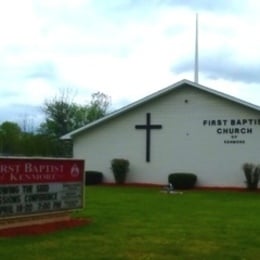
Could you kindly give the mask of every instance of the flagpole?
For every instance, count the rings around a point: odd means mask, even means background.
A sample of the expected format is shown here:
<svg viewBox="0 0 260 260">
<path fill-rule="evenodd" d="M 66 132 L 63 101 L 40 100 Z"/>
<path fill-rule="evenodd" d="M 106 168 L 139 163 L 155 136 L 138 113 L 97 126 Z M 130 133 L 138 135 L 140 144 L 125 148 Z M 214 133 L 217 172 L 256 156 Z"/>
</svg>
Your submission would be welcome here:
<svg viewBox="0 0 260 260">
<path fill-rule="evenodd" d="M 197 83 L 198 83 L 199 79 L 198 72 L 199 68 L 199 64 L 198 59 L 199 59 L 198 54 L 198 32 L 199 34 L 198 29 L 198 13 L 196 13 L 196 25 L 195 40 L 195 60 L 194 75 L 194 82 Z"/>
</svg>

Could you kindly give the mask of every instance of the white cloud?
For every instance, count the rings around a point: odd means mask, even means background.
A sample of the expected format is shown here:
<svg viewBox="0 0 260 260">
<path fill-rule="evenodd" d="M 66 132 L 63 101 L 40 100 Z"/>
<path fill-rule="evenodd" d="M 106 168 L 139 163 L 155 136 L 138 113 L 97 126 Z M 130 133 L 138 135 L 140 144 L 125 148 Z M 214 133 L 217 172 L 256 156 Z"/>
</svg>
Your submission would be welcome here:
<svg viewBox="0 0 260 260">
<path fill-rule="evenodd" d="M 92 92 L 101 91 L 111 96 L 114 107 L 140 98 L 184 78 L 193 79 L 195 23 L 195 12 L 199 10 L 200 72 L 200 80 L 202 84 L 255 103 L 260 95 L 257 85 L 260 80 L 259 73 L 260 38 L 257 34 L 260 22 L 258 12 L 260 5 L 257 1 L 213 1 L 209 0 L 199 1 L 169 1 L 141 1 L 119 0 L 114 1 L 98 0 L 29 0 L 19 1 L 11 0 L 0 3 L 0 83 L 1 107 L 13 106 L 13 104 L 40 106 L 45 99 L 54 96 L 62 86 L 76 88 L 78 93 L 78 101 L 86 102 Z"/>
</svg>

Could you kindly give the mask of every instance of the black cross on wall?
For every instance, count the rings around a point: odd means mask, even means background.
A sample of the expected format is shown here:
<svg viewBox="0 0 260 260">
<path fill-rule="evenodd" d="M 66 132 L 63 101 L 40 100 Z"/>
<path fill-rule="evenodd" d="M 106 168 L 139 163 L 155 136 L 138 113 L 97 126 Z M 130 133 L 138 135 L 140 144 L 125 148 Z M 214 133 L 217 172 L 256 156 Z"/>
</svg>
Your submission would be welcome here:
<svg viewBox="0 0 260 260">
<path fill-rule="evenodd" d="M 162 127 L 162 125 L 156 124 L 152 125 L 151 122 L 151 115 L 152 114 L 148 113 L 146 115 L 146 124 L 142 125 L 136 125 L 135 128 L 137 129 L 146 130 L 146 161 L 149 162 L 150 162 L 150 156 L 151 138 L 151 130 L 157 129 L 161 129 Z"/>
</svg>

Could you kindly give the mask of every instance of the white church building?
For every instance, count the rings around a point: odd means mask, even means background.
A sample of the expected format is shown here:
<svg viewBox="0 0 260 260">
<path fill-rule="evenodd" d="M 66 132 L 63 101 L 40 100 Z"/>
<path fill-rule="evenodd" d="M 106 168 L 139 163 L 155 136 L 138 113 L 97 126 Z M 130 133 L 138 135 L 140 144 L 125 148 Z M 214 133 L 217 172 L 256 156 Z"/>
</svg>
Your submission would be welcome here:
<svg viewBox="0 0 260 260">
<path fill-rule="evenodd" d="M 86 170 L 94 170 L 102 172 L 106 183 L 114 183 L 114 179 L 110 165 L 111 160 L 115 158 L 124 158 L 130 161 L 130 168 L 127 178 L 127 183 L 150 184 L 157 184 L 164 185 L 168 183 L 168 174 L 177 172 L 192 173 L 197 175 L 197 187 L 246 187 L 244 174 L 242 168 L 243 163 L 248 162 L 258 164 L 260 160 L 259 152 L 260 146 L 260 107 L 254 105 L 217 91 L 187 80 L 182 80 L 172 85 L 112 113 L 96 121 L 63 136 L 62 139 L 73 139 L 73 157 L 85 160 Z"/>
</svg>

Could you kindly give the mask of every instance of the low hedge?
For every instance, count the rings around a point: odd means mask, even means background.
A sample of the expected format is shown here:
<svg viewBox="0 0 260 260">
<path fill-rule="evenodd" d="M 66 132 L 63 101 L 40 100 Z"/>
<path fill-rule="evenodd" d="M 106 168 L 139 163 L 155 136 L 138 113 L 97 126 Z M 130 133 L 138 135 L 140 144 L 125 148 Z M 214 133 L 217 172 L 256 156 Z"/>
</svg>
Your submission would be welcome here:
<svg viewBox="0 0 260 260">
<path fill-rule="evenodd" d="M 195 174 L 191 173 L 170 173 L 168 177 L 168 182 L 172 184 L 174 189 L 189 189 L 193 188 L 197 180 L 197 176 Z"/>
<path fill-rule="evenodd" d="M 94 185 L 101 184 L 103 180 L 103 176 L 102 172 L 96 171 L 86 171 L 85 174 L 85 185 Z"/>
</svg>

